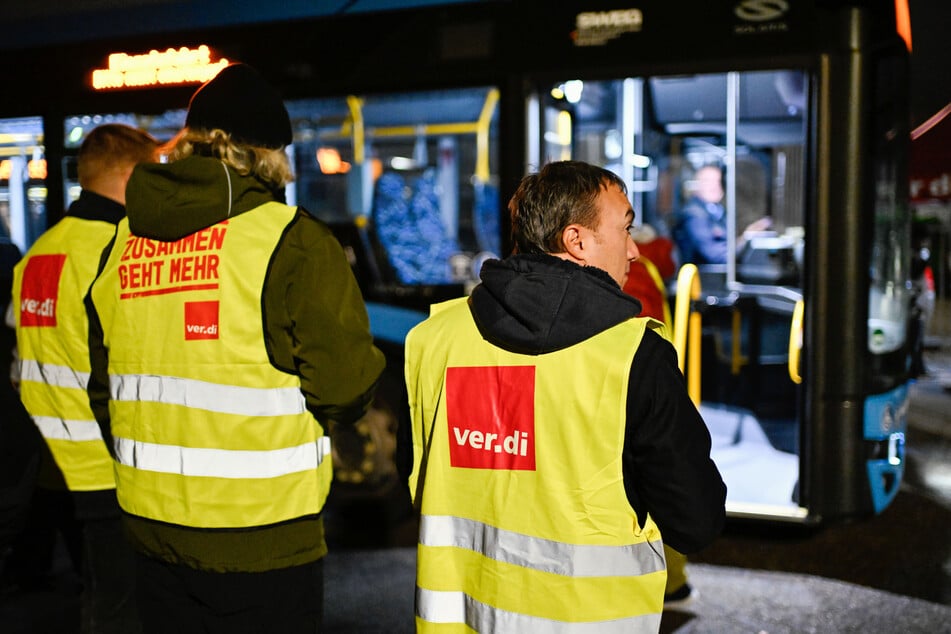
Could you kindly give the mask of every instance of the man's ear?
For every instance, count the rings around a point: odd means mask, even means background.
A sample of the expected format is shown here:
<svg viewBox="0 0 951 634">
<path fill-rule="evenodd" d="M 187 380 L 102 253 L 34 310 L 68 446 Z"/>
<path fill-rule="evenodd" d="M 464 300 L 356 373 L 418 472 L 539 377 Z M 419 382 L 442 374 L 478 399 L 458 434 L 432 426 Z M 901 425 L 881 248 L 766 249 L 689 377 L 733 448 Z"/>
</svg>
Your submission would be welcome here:
<svg viewBox="0 0 951 634">
<path fill-rule="evenodd" d="M 580 224 L 571 224 L 563 229 L 562 236 L 562 243 L 566 253 L 579 262 L 584 262 L 586 253 L 583 244 L 584 233 L 583 228 Z"/>
</svg>

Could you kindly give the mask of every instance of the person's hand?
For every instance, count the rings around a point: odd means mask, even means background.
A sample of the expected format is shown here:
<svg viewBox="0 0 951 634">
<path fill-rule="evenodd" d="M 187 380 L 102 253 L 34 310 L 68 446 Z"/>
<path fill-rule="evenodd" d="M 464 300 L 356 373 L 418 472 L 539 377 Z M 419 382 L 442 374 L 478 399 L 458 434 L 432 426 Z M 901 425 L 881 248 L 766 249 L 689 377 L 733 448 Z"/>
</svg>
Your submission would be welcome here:
<svg viewBox="0 0 951 634">
<path fill-rule="evenodd" d="M 743 231 L 744 236 L 753 233 L 765 231 L 770 229 L 772 225 L 772 218 L 768 216 L 765 216 L 749 224 Z"/>
<path fill-rule="evenodd" d="M 751 223 L 745 228 L 737 242 L 736 250 L 737 254 L 746 246 L 752 237 L 759 233 L 769 230 L 772 225 L 772 220 L 770 216 L 765 216 Z"/>
</svg>

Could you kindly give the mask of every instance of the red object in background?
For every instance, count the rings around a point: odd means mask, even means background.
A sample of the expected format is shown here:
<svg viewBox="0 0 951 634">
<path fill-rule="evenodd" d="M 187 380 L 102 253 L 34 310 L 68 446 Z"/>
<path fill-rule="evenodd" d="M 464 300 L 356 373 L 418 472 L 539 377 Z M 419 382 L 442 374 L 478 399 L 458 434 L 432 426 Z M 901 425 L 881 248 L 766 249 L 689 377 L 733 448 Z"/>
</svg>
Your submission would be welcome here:
<svg viewBox="0 0 951 634">
<path fill-rule="evenodd" d="M 673 242 L 665 237 L 656 237 L 646 242 L 636 242 L 641 255 L 639 259 L 631 263 L 628 278 L 623 290 L 638 299 L 642 305 L 641 316 L 652 317 L 663 322 L 667 321 L 664 309 L 667 299 L 663 283 L 676 273 L 676 263 L 673 258 Z M 661 279 L 659 284 L 643 260 L 649 261 L 655 268 Z"/>
<path fill-rule="evenodd" d="M 658 271 L 664 280 L 672 278 L 676 271 L 676 264 L 673 258 L 673 251 L 674 247 L 673 243 L 670 239 L 662 237 L 656 237 L 650 241 L 643 243 L 638 242 L 637 245 L 642 257 L 646 257 L 657 267 Z"/>
<path fill-rule="evenodd" d="M 910 198 L 913 203 L 921 203 L 929 201 L 951 201 L 951 102 L 911 132 L 911 140 L 909 170 Z"/>
</svg>

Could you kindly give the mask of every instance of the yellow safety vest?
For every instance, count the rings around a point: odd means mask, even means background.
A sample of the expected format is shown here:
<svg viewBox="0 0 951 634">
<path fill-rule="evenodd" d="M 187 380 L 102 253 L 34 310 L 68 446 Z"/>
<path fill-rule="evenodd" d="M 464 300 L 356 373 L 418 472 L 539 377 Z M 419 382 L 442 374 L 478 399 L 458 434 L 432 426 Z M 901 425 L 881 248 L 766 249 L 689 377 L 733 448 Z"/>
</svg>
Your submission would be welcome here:
<svg viewBox="0 0 951 634">
<path fill-rule="evenodd" d="M 55 487 L 61 480 L 53 471 L 58 468 L 68 489 L 74 491 L 91 491 L 115 489 L 115 482 L 112 461 L 90 407 L 86 389 L 89 378 L 88 323 L 83 300 L 97 272 L 101 254 L 114 235 L 115 225 L 108 222 L 82 219 L 66 216 L 42 235 L 14 269 L 13 296 L 21 377 L 20 392 L 21 400 L 49 446 L 56 465 L 44 465 L 39 476 L 40 485 Z"/>
<path fill-rule="evenodd" d="M 660 532 L 649 515 L 642 530 L 625 494 L 621 457 L 625 428 L 627 391 L 631 361 L 645 330 L 657 322 L 640 318 L 628 320 L 572 347 L 537 356 L 507 352 L 483 340 L 463 299 L 434 306 L 432 316 L 409 333 L 406 342 L 406 377 L 411 412 L 415 462 L 409 488 L 421 511 L 417 569 L 416 614 L 417 632 L 656 632 L 660 626 L 666 573 Z"/>
<path fill-rule="evenodd" d="M 119 223 L 116 243 L 103 272 L 92 287 L 92 298 L 100 317 L 109 354 L 110 412 L 117 459 L 117 495 L 122 509 L 134 515 L 183 526 L 201 528 L 256 527 L 317 514 L 322 508 L 331 484 L 330 440 L 305 406 L 299 377 L 274 368 L 265 347 L 261 299 L 268 263 L 282 235 L 295 216 L 295 208 L 277 203 L 266 204 L 173 242 L 162 242 L 131 235 L 127 221 Z"/>
</svg>

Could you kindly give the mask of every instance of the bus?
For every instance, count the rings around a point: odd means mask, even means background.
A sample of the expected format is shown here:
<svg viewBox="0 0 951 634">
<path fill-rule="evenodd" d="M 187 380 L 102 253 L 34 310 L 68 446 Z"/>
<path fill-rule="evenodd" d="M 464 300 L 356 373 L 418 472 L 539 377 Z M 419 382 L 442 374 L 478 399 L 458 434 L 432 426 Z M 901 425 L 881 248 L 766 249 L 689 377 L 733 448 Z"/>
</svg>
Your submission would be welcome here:
<svg viewBox="0 0 951 634">
<path fill-rule="evenodd" d="M 723 3 L 514 0 L 446 3 L 262 23 L 159 32 L 11 52 L 7 91 L 0 108 L 0 213 L 7 236 L 25 250 L 40 228 L 56 221 L 77 193 L 74 155 L 86 132 L 103 121 L 125 121 L 168 139 L 183 125 L 188 97 L 201 80 L 231 60 L 252 64 L 281 89 L 295 129 L 289 154 L 297 176 L 286 197 L 329 224 L 345 247 L 366 298 L 375 338 L 390 360 L 374 412 L 358 426 L 356 437 L 337 441 L 337 482 L 372 495 L 399 486 L 391 452 L 402 400 L 402 339 L 435 302 L 465 295 L 477 284 L 480 264 L 511 252 L 506 204 L 521 177 L 551 160 L 579 159 L 615 171 L 625 182 L 639 221 L 670 237 L 697 168 L 715 163 L 722 173 L 726 261 L 687 266 L 662 284 L 676 315 L 673 334 L 696 401 L 712 434 L 714 456 L 728 486 L 727 513 L 732 517 L 813 525 L 880 513 L 892 502 L 902 480 L 909 378 L 910 218 L 907 189 L 909 24 L 907 2 L 866 0 L 732 0 Z M 743 226 L 766 216 L 769 229 L 744 235 Z"/>
</svg>

